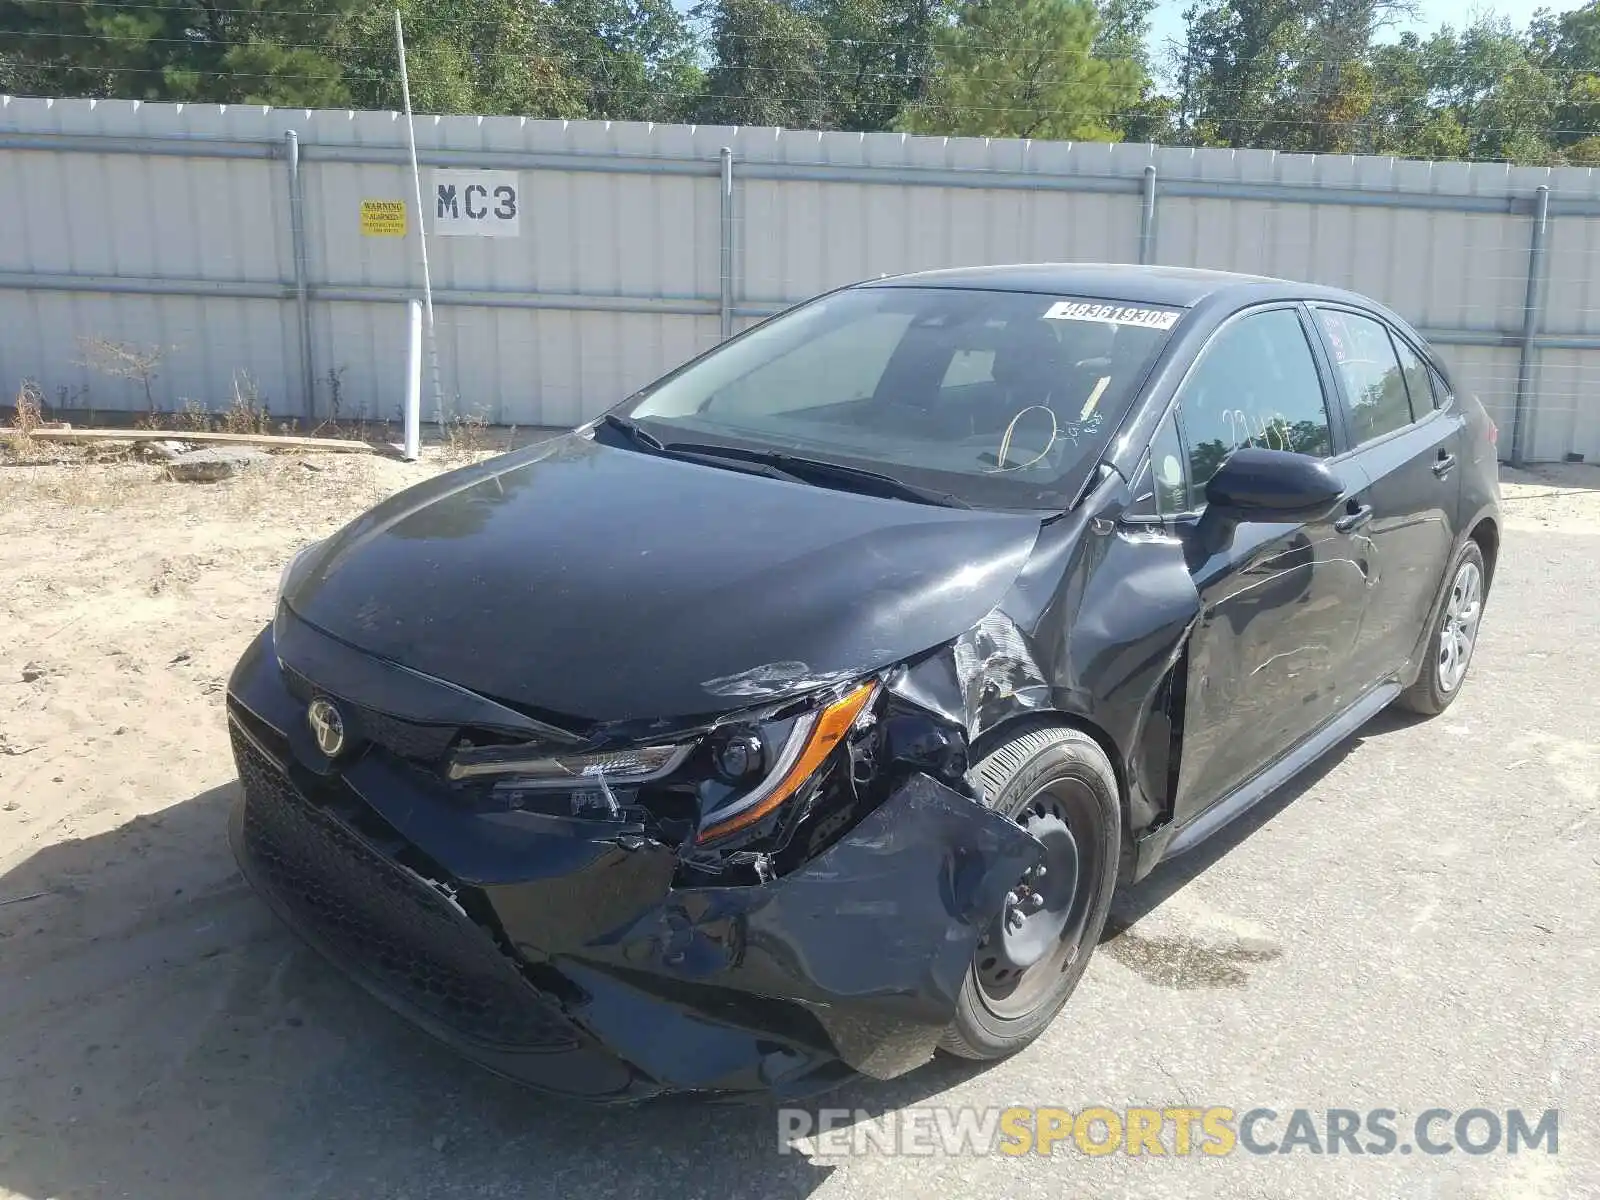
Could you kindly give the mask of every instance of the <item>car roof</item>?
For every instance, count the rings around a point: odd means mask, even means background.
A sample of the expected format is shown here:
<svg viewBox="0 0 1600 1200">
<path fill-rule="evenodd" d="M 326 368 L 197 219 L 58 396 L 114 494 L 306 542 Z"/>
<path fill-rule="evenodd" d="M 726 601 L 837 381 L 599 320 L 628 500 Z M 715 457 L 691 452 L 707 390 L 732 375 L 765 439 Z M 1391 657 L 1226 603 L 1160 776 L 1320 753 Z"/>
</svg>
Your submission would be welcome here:
<svg viewBox="0 0 1600 1200">
<path fill-rule="evenodd" d="M 1034 263 L 939 269 L 864 281 L 860 286 L 964 288 L 1050 294 L 1186 307 L 1229 291 L 1248 292 L 1251 300 L 1267 300 L 1279 295 L 1288 298 L 1339 300 L 1370 306 L 1374 303 L 1368 298 L 1337 289 L 1265 276 L 1185 267 L 1102 263 Z"/>
</svg>

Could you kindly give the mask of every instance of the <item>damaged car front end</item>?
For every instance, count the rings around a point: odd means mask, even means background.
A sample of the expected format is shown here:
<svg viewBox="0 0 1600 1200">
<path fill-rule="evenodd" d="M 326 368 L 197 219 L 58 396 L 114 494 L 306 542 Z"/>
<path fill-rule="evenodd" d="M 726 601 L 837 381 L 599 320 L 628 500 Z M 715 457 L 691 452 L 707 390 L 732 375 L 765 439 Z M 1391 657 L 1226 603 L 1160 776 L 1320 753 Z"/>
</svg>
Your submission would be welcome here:
<svg viewBox="0 0 1600 1200">
<path fill-rule="evenodd" d="M 393 1008 L 488 1068 L 544 1089 L 596 1100 L 636 1100 L 664 1090 L 801 1095 L 855 1074 L 889 1079 L 930 1059 L 980 938 L 995 924 L 1016 881 L 1041 862 L 1044 848 L 1018 825 L 984 807 L 968 778 L 966 731 L 899 693 L 917 674 L 902 667 L 732 714 L 631 750 L 521 739 L 506 726 L 437 727 L 386 713 L 401 687 L 420 697 L 435 681 L 371 659 L 283 611 L 235 670 L 228 714 L 245 795 L 233 816 L 234 849 L 249 879 L 288 922 Z M 319 700 L 337 729 L 319 736 L 306 714 Z M 343 680 L 337 699 L 312 680 Z"/>
</svg>

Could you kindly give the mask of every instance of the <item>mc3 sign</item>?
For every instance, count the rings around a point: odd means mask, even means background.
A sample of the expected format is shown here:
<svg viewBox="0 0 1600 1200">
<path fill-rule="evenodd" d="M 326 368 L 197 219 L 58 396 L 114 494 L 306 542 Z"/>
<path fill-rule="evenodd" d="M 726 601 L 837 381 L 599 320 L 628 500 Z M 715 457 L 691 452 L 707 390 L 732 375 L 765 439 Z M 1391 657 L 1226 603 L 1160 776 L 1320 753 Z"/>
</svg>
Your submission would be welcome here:
<svg viewBox="0 0 1600 1200">
<path fill-rule="evenodd" d="M 433 172 L 434 198 L 434 232 L 441 236 L 514 237 L 519 235 L 520 213 L 520 188 L 518 172 L 440 169 Z"/>
</svg>

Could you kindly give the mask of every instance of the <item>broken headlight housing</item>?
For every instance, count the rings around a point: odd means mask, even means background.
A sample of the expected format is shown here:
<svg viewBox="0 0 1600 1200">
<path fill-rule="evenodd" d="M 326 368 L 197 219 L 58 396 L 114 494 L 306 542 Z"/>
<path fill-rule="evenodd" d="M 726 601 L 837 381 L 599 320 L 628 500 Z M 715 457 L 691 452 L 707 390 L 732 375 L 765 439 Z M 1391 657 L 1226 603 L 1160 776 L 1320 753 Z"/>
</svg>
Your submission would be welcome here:
<svg viewBox="0 0 1600 1200">
<path fill-rule="evenodd" d="M 841 694 L 831 693 L 823 701 L 788 719 L 755 722 L 739 721 L 723 723 L 709 737 L 711 755 L 728 788 L 728 795 L 717 799 L 704 811 L 695 840 L 702 845 L 744 832 L 778 809 L 809 781 L 854 726 L 868 714 L 879 684 L 874 680 L 857 685 Z M 729 756 L 743 760 L 760 747 L 760 779 L 753 786 L 726 779 Z M 747 772 L 747 777 L 754 778 L 757 772 Z"/>
<path fill-rule="evenodd" d="M 565 788 L 601 781 L 608 785 L 635 786 L 660 779 L 676 770 L 694 749 L 694 743 L 639 747 L 621 750 L 551 756 L 517 745 L 482 747 L 459 751 L 452 759 L 447 772 L 451 780 L 493 779 L 497 787 L 534 788 Z"/>
<path fill-rule="evenodd" d="M 548 746 L 509 745 L 462 748 L 452 757 L 446 773 L 454 783 L 487 782 L 496 790 L 595 789 L 609 797 L 613 788 L 635 789 L 681 782 L 695 785 L 699 798 L 699 816 L 691 839 L 698 844 L 715 842 L 751 829 L 802 790 L 853 727 L 867 720 L 879 684 L 874 680 L 805 700 L 729 716 L 691 740 L 610 750 L 551 754 Z"/>
</svg>

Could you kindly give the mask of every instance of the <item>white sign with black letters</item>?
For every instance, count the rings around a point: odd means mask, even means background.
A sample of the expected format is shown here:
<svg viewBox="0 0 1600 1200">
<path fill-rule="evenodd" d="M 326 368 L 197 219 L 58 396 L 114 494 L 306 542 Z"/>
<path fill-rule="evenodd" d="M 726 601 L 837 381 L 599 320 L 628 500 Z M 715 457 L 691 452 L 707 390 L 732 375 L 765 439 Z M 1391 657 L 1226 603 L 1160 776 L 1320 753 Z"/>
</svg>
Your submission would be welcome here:
<svg viewBox="0 0 1600 1200">
<path fill-rule="evenodd" d="M 434 233 L 443 236 L 519 237 L 520 213 L 520 188 L 518 172 L 438 169 L 433 172 L 433 199 Z"/>
</svg>

